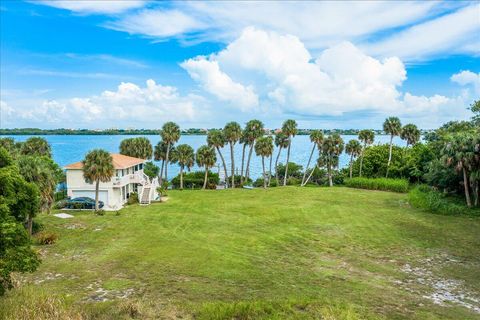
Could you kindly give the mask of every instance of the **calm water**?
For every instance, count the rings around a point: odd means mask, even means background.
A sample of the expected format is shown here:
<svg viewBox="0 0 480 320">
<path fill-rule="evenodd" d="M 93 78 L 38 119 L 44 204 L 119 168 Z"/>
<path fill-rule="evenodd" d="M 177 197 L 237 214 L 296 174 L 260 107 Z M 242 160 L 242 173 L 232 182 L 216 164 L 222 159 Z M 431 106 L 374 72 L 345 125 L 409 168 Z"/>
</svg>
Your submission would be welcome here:
<svg viewBox="0 0 480 320">
<path fill-rule="evenodd" d="M 96 148 L 101 148 L 111 152 L 118 153 L 121 140 L 128 138 L 138 136 L 118 135 L 48 135 L 43 136 L 51 145 L 54 159 L 60 166 L 64 166 L 70 163 L 81 161 L 89 150 Z M 290 157 L 290 161 L 305 166 L 311 151 L 312 145 L 308 136 L 296 136 L 293 140 Z M 206 144 L 206 136 L 182 136 L 178 144 L 185 143 L 191 145 L 195 150 L 201 145 Z M 255 156 L 255 152 L 253 151 L 251 164 L 250 175 L 255 178 L 261 176 L 262 171 L 261 158 Z M 237 144 L 235 147 L 235 165 L 240 171 L 241 161 L 242 146 Z M 172 178 L 178 174 L 179 170 L 178 165 L 170 165 L 168 171 L 169 178 Z M 222 152 L 227 163 L 228 169 L 230 169 L 230 151 L 228 146 L 222 150 Z M 389 143 L 389 136 L 375 136 L 375 144 Z M 348 165 L 349 157 L 344 153 L 340 158 L 340 166 L 344 167 Z M 154 135 L 147 136 L 153 145 L 156 145 L 161 137 Z M 19 141 L 24 141 L 31 136 L 10 136 Z M 279 162 L 285 162 L 286 154 L 286 150 L 282 150 Z M 358 136 L 350 136 L 342 136 L 346 144 L 350 139 L 356 139 Z M 396 137 L 394 143 L 401 146 L 405 145 L 404 141 Z M 266 170 L 268 170 L 269 163 L 266 159 Z M 275 149 L 273 163 L 278 151 Z M 221 159 L 218 157 L 217 163 L 221 165 Z"/>
</svg>

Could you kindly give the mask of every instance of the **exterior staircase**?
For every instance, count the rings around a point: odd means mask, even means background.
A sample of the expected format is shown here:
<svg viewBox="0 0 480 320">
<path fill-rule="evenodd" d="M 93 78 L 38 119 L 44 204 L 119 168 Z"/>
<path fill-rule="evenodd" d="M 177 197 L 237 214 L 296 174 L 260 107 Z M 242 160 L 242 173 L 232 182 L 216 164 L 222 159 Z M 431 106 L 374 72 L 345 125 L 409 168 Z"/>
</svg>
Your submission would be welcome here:
<svg viewBox="0 0 480 320">
<path fill-rule="evenodd" d="M 144 185 L 141 195 L 140 204 L 142 205 L 146 205 L 150 204 L 150 196 L 151 186 Z"/>
<path fill-rule="evenodd" d="M 155 178 L 150 181 L 149 177 L 147 176 L 142 172 L 140 178 L 139 176 L 140 183 L 143 187 L 142 186 L 142 190 L 139 195 L 139 201 L 140 205 L 148 205 L 151 203 L 152 199 L 155 199 L 156 191 L 157 187 L 159 186 L 158 177 Z"/>
</svg>

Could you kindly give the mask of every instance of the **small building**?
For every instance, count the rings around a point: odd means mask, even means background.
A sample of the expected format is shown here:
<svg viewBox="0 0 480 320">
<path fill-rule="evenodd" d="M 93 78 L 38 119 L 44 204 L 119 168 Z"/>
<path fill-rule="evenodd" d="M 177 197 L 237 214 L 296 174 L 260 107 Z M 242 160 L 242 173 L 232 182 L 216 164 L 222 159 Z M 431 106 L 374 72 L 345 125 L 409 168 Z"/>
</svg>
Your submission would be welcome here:
<svg viewBox="0 0 480 320">
<path fill-rule="evenodd" d="M 159 196 L 156 190 L 158 186 L 158 178 L 151 179 L 143 173 L 143 168 L 146 160 L 119 154 L 111 154 L 115 171 L 109 182 L 100 182 L 99 189 L 99 200 L 104 202 L 104 210 L 118 210 L 125 204 L 130 196 L 133 192 L 137 193 L 141 204 L 150 204 L 151 200 L 156 200 Z M 95 199 L 95 183 L 91 184 L 86 182 L 83 176 L 83 162 L 75 162 L 64 167 L 66 172 L 67 196 L 71 198 L 84 197 Z"/>
</svg>

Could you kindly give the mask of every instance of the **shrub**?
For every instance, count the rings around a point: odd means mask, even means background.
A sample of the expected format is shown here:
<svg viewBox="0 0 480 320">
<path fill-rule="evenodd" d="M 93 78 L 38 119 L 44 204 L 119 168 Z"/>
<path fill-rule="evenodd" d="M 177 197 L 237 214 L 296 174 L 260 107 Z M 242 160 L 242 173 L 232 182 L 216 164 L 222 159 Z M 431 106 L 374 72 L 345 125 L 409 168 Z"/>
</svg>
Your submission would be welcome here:
<svg viewBox="0 0 480 320">
<path fill-rule="evenodd" d="M 191 172 L 184 174 L 183 179 L 185 189 L 198 189 L 202 188 L 204 180 L 205 171 L 194 171 L 196 172 Z M 215 188 L 219 183 L 219 174 L 209 171 L 208 175 L 207 188 Z M 178 175 L 170 181 L 175 188 L 180 188 L 180 176 Z"/>
<path fill-rule="evenodd" d="M 54 209 L 61 209 L 65 208 L 67 204 L 67 200 L 65 199 L 58 201 L 53 205 Z"/>
<path fill-rule="evenodd" d="M 41 245 L 50 245 L 55 243 L 58 238 L 58 236 L 56 233 L 47 231 L 42 231 L 38 233 L 35 236 L 37 243 Z"/>
<path fill-rule="evenodd" d="M 288 165 L 288 177 L 302 178 L 303 174 L 303 167 L 293 162 L 289 162 Z M 285 172 L 285 165 L 281 163 L 279 163 L 276 169 L 278 173 L 279 180 L 283 180 L 283 179 Z"/>
<path fill-rule="evenodd" d="M 105 211 L 102 209 L 98 209 L 100 210 L 96 210 L 95 213 L 95 214 L 99 216 L 103 216 L 105 215 Z"/>
<path fill-rule="evenodd" d="M 426 185 L 419 185 L 411 190 L 408 195 L 409 202 L 412 206 L 432 213 L 448 215 L 467 214 L 473 214 L 480 215 L 480 209 L 471 209 L 465 206 L 460 199 L 457 203 L 455 198 L 446 195 L 437 191 Z"/>
<path fill-rule="evenodd" d="M 235 186 L 236 188 L 240 188 L 244 186 L 242 185 L 248 185 L 252 183 L 254 181 L 250 178 L 242 184 L 241 183 L 241 175 L 236 175 L 234 176 Z M 231 175 L 228 179 L 229 185 L 230 187 L 231 185 Z"/>
<path fill-rule="evenodd" d="M 44 229 L 44 225 L 41 223 L 35 220 L 33 220 L 32 223 L 32 234 L 35 234 L 43 230 Z"/>
<path fill-rule="evenodd" d="M 408 192 L 409 184 L 407 180 L 403 179 L 398 179 L 376 178 L 364 178 L 356 177 L 358 178 L 346 179 L 345 183 L 346 187 L 375 190 L 390 191 L 405 193 Z"/>
<path fill-rule="evenodd" d="M 63 191 L 61 191 L 55 192 L 54 196 L 54 200 L 56 201 L 60 201 L 61 200 L 66 199 L 66 194 L 65 190 Z"/>
<path fill-rule="evenodd" d="M 301 178 L 293 177 L 289 177 L 287 180 L 287 185 L 300 185 L 301 183 Z"/>
<path fill-rule="evenodd" d="M 139 202 L 139 198 L 137 193 L 133 192 L 132 194 L 131 192 L 127 201 L 127 204 L 130 205 L 135 204 Z"/>
<path fill-rule="evenodd" d="M 264 182 L 263 178 L 257 178 L 253 184 L 254 187 L 263 187 L 263 182 Z M 270 183 L 270 187 L 276 187 L 278 186 L 275 177 L 272 177 Z M 267 185 L 268 187 L 268 183 L 267 181 Z"/>
</svg>

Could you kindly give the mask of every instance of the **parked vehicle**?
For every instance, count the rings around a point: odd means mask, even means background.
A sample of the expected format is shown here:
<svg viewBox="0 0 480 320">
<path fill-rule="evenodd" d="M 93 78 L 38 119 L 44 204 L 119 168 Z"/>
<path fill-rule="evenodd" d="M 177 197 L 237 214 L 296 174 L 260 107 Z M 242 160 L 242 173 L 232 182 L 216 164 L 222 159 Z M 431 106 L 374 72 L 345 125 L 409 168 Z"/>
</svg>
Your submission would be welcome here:
<svg viewBox="0 0 480 320">
<path fill-rule="evenodd" d="M 87 197 L 78 197 L 73 199 L 69 199 L 66 203 L 66 204 L 65 208 L 72 209 L 95 209 L 95 200 L 91 198 Z M 102 208 L 104 205 L 103 201 L 99 201 L 99 208 Z"/>
</svg>

